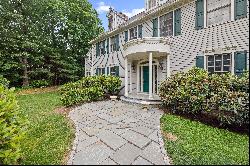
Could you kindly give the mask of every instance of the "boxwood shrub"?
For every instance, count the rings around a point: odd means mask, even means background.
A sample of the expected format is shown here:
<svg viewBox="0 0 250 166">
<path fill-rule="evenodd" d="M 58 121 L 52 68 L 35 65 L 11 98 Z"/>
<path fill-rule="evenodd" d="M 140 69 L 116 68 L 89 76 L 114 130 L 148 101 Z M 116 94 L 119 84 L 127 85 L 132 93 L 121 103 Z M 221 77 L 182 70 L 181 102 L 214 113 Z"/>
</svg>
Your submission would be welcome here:
<svg viewBox="0 0 250 166">
<path fill-rule="evenodd" d="M 20 150 L 20 142 L 24 135 L 24 127 L 26 123 L 19 115 L 18 112 L 18 107 L 14 92 L 14 89 L 9 89 L 4 86 L 0 83 L 0 165 L 5 164 L 17 164 L 17 160 L 19 159 L 21 155 Z"/>
<path fill-rule="evenodd" d="M 104 98 L 105 94 L 115 94 L 119 92 L 119 89 L 121 85 L 121 81 L 119 77 L 111 76 L 99 75 L 101 76 L 97 76 L 85 77 L 80 80 L 76 82 L 66 84 L 61 87 L 60 92 L 62 96 L 61 99 L 62 103 L 66 106 L 70 106 L 81 103 L 86 102 L 99 100 Z"/>
<path fill-rule="evenodd" d="M 166 108 L 174 112 L 195 115 L 206 115 L 209 117 L 214 117 L 223 125 L 227 124 L 231 125 L 244 126 L 246 127 L 249 123 L 249 76 L 248 71 L 239 77 L 231 74 L 230 73 L 218 75 L 219 74 L 208 74 L 208 72 L 202 69 L 196 68 L 195 67 L 187 72 L 180 72 L 170 77 L 165 81 L 161 85 L 159 94 Z"/>
</svg>

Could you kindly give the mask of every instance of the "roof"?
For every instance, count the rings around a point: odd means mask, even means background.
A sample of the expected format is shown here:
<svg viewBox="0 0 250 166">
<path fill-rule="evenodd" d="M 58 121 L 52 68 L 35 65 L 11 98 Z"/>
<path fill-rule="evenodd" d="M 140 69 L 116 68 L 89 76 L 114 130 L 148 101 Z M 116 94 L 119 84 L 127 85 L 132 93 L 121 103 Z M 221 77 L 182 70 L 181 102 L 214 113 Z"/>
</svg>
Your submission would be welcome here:
<svg viewBox="0 0 250 166">
<path fill-rule="evenodd" d="M 130 18 L 129 19 L 128 21 L 120 25 L 115 29 L 114 30 L 105 32 L 101 34 L 96 38 L 94 40 L 90 41 L 90 44 L 94 44 L 95 43 L 103 40 L 107 38 L 130 28 L 131 27 L 135 26 L 144 22 L 147 20 L 151 19 L 167 12 L 173 10 L 182 6 L 195 0 L 170 0 L 162 4 L 156 8 L 152 9 L 153 10 L 144 11 Z"/>
</svg>

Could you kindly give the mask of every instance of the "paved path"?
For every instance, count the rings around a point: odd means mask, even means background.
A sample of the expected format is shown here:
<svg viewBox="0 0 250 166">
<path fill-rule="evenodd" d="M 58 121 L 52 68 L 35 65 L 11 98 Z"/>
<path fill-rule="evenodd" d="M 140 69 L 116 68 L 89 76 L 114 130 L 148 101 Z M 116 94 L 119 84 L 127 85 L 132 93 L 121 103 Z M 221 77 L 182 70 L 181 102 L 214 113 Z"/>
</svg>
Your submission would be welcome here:
<svg viewBox="0 0 250 166">
<path fill-rule="evenodd" d="M 124 103 L 119 101 L 104 101 L 100 102 L 88 103 L 74 109 L 69 115 L 74 122 L 76 127 L 76 136 L 68 164 L 71 165 L 94 165 L 98 164 L 107 165 L 163 165 L 169 164 L 163 145 L 163 141 L 160 132 L 160 117 L 162 116 L 163 112 L 155 108 L 148 109 L 144 109 L 143 106 Z"/>
</svg>

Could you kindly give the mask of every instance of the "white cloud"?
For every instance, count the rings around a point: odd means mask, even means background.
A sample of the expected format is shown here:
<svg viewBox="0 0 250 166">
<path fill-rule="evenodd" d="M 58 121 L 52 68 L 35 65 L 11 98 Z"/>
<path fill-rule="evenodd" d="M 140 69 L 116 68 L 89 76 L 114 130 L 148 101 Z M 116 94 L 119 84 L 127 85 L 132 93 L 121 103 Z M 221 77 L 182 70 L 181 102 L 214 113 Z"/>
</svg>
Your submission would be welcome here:
<svg viewBox="0 0 250 166">
<path fill-rule="evenodd" d="M 141 9 L 134 9 L 130 12 L 126 11 L 128 10 L 123 10 L 123 13 L 126 14 L 129 18 L 134 16 L 144 11 L 146 9 L 143 8 L 139 8 Z"/>
<path fill-rule="evenodd" d="M 98 5 L 97 9 L 96 9 L 99 14 L 105 13 L 109 11 L 110 6 L 105 4 L 105 2 L 99 2 Z"/>
</svg>

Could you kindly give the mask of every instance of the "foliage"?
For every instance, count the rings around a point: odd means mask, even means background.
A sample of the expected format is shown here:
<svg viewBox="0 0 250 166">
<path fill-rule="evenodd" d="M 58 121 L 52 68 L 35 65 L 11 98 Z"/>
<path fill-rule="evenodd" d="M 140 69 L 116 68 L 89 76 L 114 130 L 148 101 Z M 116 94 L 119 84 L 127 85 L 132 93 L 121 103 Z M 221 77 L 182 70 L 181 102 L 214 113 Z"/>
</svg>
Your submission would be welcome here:
<svg viewBox="0 0 250 166">
<path fill-rule="evenodd" d="M 7 0 L 0 0 L 0 74 L 4 75 L 10 82 L 11 86 L 28 86 L 34 80 L 46 80 L 53 83 L 53 85 L 63 84 L 67 82 L 77 80 L 84 75 L 84 55 L 86 55 L 89 48 L 89 41 L 96 37 L 100 33 L 103 31 L 100 20 L 97 13 L 90 3 L 86 0 Z"/>
<path fill-rule="evenodd" d="M 35 80 L 31 82 L 30 86 L 34 88 L 39 88 L 48 87 L 50 85 L 48 81 L 46 80 Z"/>
<path fill-rule="evenodd" d="M 23 156 L 22 160 L 20 161 L 20 165 L 64 165 L 65 158 L 65 154 L 69 152 L 74 136 L 74 129 L 70 122 L 68 118 L 59 113 L 63 111 L 59 93 L 55 92 L 46 93 L 23 95 L 18 95 L 17 99 L 20 106 L 19 113 L 28 118 L 30 122 L 27 127 L 26 139 L 21 142 L 21 149 Z"/>
<path fill-rule="evenodd" d="M 6 88 L 8 88 L 9 84 L 9 81 L 1 75 L 0 76 L 0 85 L 2 85 Z"/>
<path fill-rule="evenodd" d="M 111 75 L 107 77 L 106 76 L 105 85 L 106 88 L 105 88 L 109 94 L 114 95 L 118 93 L 119 93 L 120 87 L 122 82 L 120 78 L 115 76 L 111 76 Z"/>
<path fill-rule="evenodd" d="M 198 68 L 194 68 L 185 73 L 180 72 L 164 81 L 160 88 L 160 95 L 163 101 L 165 106 L 173 112 L 194 114 L 199 114 L 203 113 L 206 115 L 210 115 L 214 116 L 223 124 L 235 124 L 241 126 L 247 126 L 249 123 L 249 112 L 248 114 L 249 106 L 248 107 L 249 99 L 249 74 L 245 73 L 242 77 L 238 77 L 229 73 L 220 75 L 216 74 L 209 75 L 207 71 Z"/>
<path fill-rule="evenodd" d="M 24 134 L 24 128 L 26 123 L 20 116 L 18 112 L 18 107 L 15 95 L 13 89 L 10 90 L 0 85 L 0 165 L 5 164 L 16 164 L 21 155 L 20 150 L 20 144 L 23 138 Z"/>
<path fill-rule="evenodd" d="M 249 165 L 249 139 L 248 135 L 239 134 L 225 130 L 206 125 L 202 123 L 174 115 L 165 114 L 161 119 L 161 127 L 164 139 L 166 149 L 169 156 L 172 160 L 174 165 Z M 174 137 L 178 138 L 175 140 L 171 139 Z"/>
<path fill-rule="evenodd" d="M 62 96 L 61 99 L 64 105 L 69 106 L 76 104 L 83 103 L 81 102 L 95 101 L 100 99 L 104 97 L 105 92 L 112 93 L 117 92 L 120 86 L 121 86 L 121 82 L 119 77 L 101 75 L 101 76 L 84 77 L 79 81 L 71 83 L 65 84 L 60 90 Z"/>
</svg>

